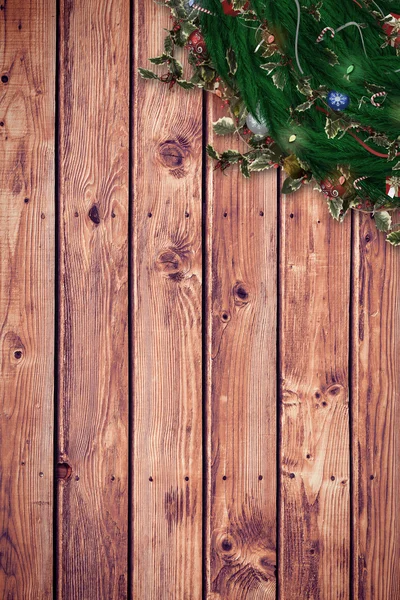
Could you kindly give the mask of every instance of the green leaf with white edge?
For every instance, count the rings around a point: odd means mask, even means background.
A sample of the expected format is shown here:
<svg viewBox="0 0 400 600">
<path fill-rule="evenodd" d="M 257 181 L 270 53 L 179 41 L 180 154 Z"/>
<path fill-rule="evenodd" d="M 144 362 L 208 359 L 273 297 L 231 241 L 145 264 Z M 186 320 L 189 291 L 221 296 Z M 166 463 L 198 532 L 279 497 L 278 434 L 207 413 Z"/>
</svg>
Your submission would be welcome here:
<svg viewBox="0 0 400 600">
<path fill-rule="evenodd" d="M 301 104 L 296 107 L 296 111 L 301 112 L 303 112 L 310 109 L 314 104 L 315 100 L 310 100 Z"/>
<path fill-rule="evenodd" d="M 229 73 L 234 76 L 236 72 L 238 67 L 235 53 L 233 49 L 232 48 L 228 48 L 226 55 L 226 59 L 229 67 Z"/>
<path fill-rule="evenodd" d="M 262 154 L 253 161 L 251 162 L 249 167 L 250 171 L 258 172 L 261 171 L 271 168 L 271 157 L 264 154 Z"/>
<path fill-rule="evenodd" d="M 183 74 L 183 68 L 181 63 L 177 60 L 171 57 L 170 61 L 169 70 L 173 76 L 177 78 L 181 78 Z"/>
<path fill-rule="evenodd" d="M 250 178 L 250 174 L 248 161 L 245 158 L 240 165 L 240 169 L 242 174 L 245 178 Z"/>
<path fill-rule="evenodd" d="M 166 36 L 166 37 L 164 41 L 164 52 L 169 55 L 171 55 L 173 50 L 174 45 L 173 42 L 171 35 Z"/>
<path fill-rule="evenodd" d="M 287 83 L 288 77 L 287 72 L 285 68 L 278 68 L 272 76 L 272 79 L 275 86 L 279 89 L 283 90 L 285 87 Z"/>
<path fill-rule="evenodd" d="M 385 240 L 394 246 L 399 246 L 400 244 L 400 230 L 398 231 L 394 231 L 388 234 Z"/>
<path fill-rule="evenodd" d="M 327 199 L 328 209 L 331 215 L 334 219 L 339 221 L 341 217 L 341 212 L 343 208 L 343 199 L 339 198 L 335 198 L 333 199 Z"/>
<path fill-rule="evenodd" d="M 234 150 L 225 150 L 220 156 L 221 160 L 227 161 L 231 163 L 237 163 L 243 156 L 241 153 Z"/>
<path fill-rule="evenodd" d="M 260 68 L 266 71 L 268 75 L 272 73 L 279 65 L 279 63 L 269 62 L 271 63 L 267 63 L 260 65 Z"/>
<path fill-rule="evenodd" d="M 150 57 L 149 61 L 154 64 L 158 65 L 165 64 L 168 60 L 172 59 L 171 58 L 169 54 L 163 54 L 157 57 L 151 58 Z"/>
<path fill-rule="evenodd" d="M 297 179 L 293 179 L 289 177 L 287 177 L 284 182 L 282 186 L 281 193 L 287 195 L 285 194 L 290 194 L 298 190 L 302 185 L 303 178 Z"/>
<path fill-rule="evenodd" d="M 159 79 L 158 75 L 151 71 L 147 69 L 141 68 L 138 69 L 140 76 L 144 79 L 154 79 L 158 80 Z"/>
<path fill-rule="evenodd" d="M 206 148 L 207 154 L 212 158 L 216 160 L 220 160 L 220 156 L 218 152 L 214 149 L 212 145 L 208 144 Z"/>
<path fill-rule="evenodd" d="M 226 135 L 234 133 L 236 130 L 236 126 L 232 118 L 228 117 L 222 117 L 217 121 L 213 123 L 213 128 L 214 132 L 218 135 Z"/>
<path fill-rule="evenodd" d="M 335 52 L 328 48 L 326 48 L 325 47 L 324 52 L 327 56 L 327 59 L 330 66 L 334 66 L 340 63 L 338 57 Z"/>
<path fill-rule="evenodd" d="M 400 160 L 396 165 L 392 167 L 392 170 L 400 170 Z"/>
<path fill-rule="evenodd" d="M 183 38 L 186 41 L 189 36 L 195 31 L 197 30 L 197 28 L 194 24 L 193 22 L 191 22 L 185 21 L 181 23 L 181 29 L 180 31 Z"/>
<path fill-rule="evenodd" d="M 390 214 L 386 211 L 379 211 L 374 214 L 374 220 L 377 228 L 381 231 L 387 232 L 391 230 L 392 226 L 392 219 Z"/>
<path fill-rule="evenodd" d="M 325 128 L 325 132 L 326 132 L 328 138 L 331 139 L 335 138 L 339 132 L 343 129 L 341 125 L 340 119 L 332 120 L 331 118 L 327 117 Z"/>
<path fill-rule="evenodd" d="M 176 82 L 178 85 L 184 89 L 189 90 L 194 88 L 195 86 L 193 82 L 185 81 L 187 80 L 177 79 Z"/>
</svg>

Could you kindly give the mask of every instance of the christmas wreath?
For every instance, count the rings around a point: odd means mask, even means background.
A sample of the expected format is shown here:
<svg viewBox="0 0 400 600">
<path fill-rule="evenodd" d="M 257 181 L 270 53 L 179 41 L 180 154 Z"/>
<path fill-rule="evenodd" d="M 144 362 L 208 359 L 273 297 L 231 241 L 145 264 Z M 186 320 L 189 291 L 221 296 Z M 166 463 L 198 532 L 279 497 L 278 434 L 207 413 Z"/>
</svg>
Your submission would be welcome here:
<svg viewBox="0 0 400 600">
<path fill-rule="evenodd" d="M 163 55 L 149 59 L 154 65 L 163 65 L 166 70 L 162 75 L 141 67 L 140 73 L 143 78 L 157 79 L 170 87 L 177 85 L 187 89 L 201 87 L 218 95 L 227 106 L 230 114 L 213 124 L 216 135 L 238 133 L 247 143 L 247 151 L 227 150 L 219 154 L 211 145 L 207 147 L 208 154 L 217 161 L 215 167 L 222 170 L 239 163 L 242 174 L 247 178 L 254 172 L 280 166 L 288 173 L 281 192 L 292 193 L 305 184 L 311 184 L 325 195 L 331 215 L 341 222 L 350 208 L 370 212 L 379 230 L 387 232 L 387 240 L 394 245 L 400 245 L 400 223 L 393 223 L 391 212 L 400 206 L 400 8 L 389 0 L 277 0 L 164 0 L 172 13 L 172 28 L 166 35 Z M 182 66 L 176 57 L 175 47 L 185 47 L 189 50 L 190 76 L 185 78 Z"/>
</svg>

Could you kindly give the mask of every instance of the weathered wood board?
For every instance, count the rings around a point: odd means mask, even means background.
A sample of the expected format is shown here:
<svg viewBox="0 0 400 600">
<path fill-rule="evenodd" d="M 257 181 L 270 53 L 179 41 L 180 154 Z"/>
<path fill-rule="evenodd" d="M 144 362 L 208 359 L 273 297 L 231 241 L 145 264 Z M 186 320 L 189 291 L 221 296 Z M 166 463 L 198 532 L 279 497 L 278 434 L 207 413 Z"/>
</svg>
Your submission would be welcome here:
<svg viewBox="0 0 400 600">
<path fill-rule="evenodd" d="M 128 205 L 129 153 L 129 1 L 123 0 L 73 2 L 62 0 L 60 5 L 59 116 L 59 317 L 58 462 L 69 465 L 72 471 L 59 480 L 58 509 L 58 597 L 63 600 L 105 598 L 122 599 L 127 597 L 128 493 Z"/>
<path fill-rule="evenodd" d="M 54 143 L 55 99 L 55 49 L 56 17 L 54 3 L 49 0 L 38 0 L 34 3 L 15 0 L 0 5 L 0 597 L 5 599 L 44 600 L 53 598 L 53 457 L 54 329 L 55 243 L 54 229 L 55 211 L 55 152 Z"/>
<path fill-rule="evenodd" d="M 400 414 L 399 410 L 400 392 L 400 256 L 398 250 L 388 245 L 377 231 L 370 215 L 355 218 L 354 228 L 353 307 L 353 394 L 352 411 L 354 494 L 353 508 L 354 552 L 354 568 L 353 597 L 365 600 L 398 600 L 400 596 L 400 528 L 398 516 L 400 511 L 400 488 L 398 476 L 400 461 Z"/>
<path fill-rule="evenodd" d="M 280 204 L 281 235 L 280 240 L 280 311 L 279 334 L 281 394 L 280 459 L 280 499 L 279 544 L 280 598 L 287 600 L 298 598 L 333 600 L 350 598 L 350 471 L 349 408 L 349 308 L 350 304 L 351 220 L 341 224 L 330 219 L 323 196 L 305 188 L 299 194 L 284 197 Z"/>
<path fill-rule="evenodd" d="M 210 159 L 207 164 L 206 231 L 207 248 L 206 339 L 207 452 L 208 498 L 206 519 L 207 589 L 210 599 L 228 600 L 276 597 L 276 390 L 277 277 L 277 171 L 255 175 L 249 180 L 244 180 L 237 167 L 233 167 L 227 176 L 215 169 Z M 226 113 L 215 96 L 208 103 L 207 120 L 210 124 Z M 237 140 L 218 140 L 210 127 L 207 142 L 222 148 L 236 144 Z"/>
<path fill-rule="evenodd" d="M 200 600 L 202 596 L 202 239 L 202 93 L 190 94 L 178 88 L 172 92 L 138 78 L 135 68 L 147 65 L 147 57 L 160 54 L 162 46 L 161 28 L 169 26 L 169 12 L 152 2 L 136 2 L 133 121 L 134 126 L 132 174 L 133 192 L 132 286 L 131 303 L 134 352 L 132 366 L 133 402 L 132 574 L 132 598 L 188 600 Z"/>
</svg>

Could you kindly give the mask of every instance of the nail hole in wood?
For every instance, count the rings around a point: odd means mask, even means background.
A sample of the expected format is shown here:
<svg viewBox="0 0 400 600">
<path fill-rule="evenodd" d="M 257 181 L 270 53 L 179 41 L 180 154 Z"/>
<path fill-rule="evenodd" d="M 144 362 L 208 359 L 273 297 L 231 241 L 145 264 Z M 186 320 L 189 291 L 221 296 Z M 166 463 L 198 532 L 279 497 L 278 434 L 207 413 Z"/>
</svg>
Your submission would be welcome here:
<svg viewBox="0 0 400 600">
<path fill-rule="evenodd" d="M 293 219 L 294 218 L 294 214 L 292 213 L 290 213 L 290 218 Z"/>
<path fill-rule="evenodd" d="M 79 215 L 78 211 L 77 213 L 76 211 L 74 214 L 75 217 L 78 217 Z"/>
<path fill-rule="evenodd" d="M 261 475 L 260 474 L 258 478 L 260 482 L 262 479 L 263 481 L 263 476 Z"/>
<path fill-rule="evenodd" d="M 189 218 L 190 215 L 189 212 L 185 212 L 185 217 L 188 218 Z"/>
<path fill-rule="evenodd" d="M 187 475 L 185 478 L 185 481 L 189 481 L 189 477 Z"/>
<path fill-rule="evenodd" d="M 78 477 L 80 476 L 76 476 L 75 479 L 77 481 L 79 481 L 80 478 Z"/>
<path fill-rule="evenodd" d="M 151 218 L 152 217 L 152 213 L 150 212 L 148 212 L 148 217 Z"/>
<path fill-rule="evenodd" d="M 226 219 L 228 213 L 226 212 L 225 211 L 223 215 Z"/>
<path fill-rule="evenodd" d="M 115 481 L 115 476 L 112 475 L 111 477 L 111 481 Z"/>
<path fill-rule="evenodd" d="M 24 198 L 24 203 L 29 203 L 29 198 Z"/>
<path fill-rule="evenodd" d="M 39 477 L 43 478 L 44 477 L 44 473 L 43 472 L 39 472 Z"/>
<path fill-rule="evenodd" d="M 332 481 L 335 481 L 335 476 L 332 475 L 331 478 Z"/>
<path fill-rule="evenodd" d="M 9 79 L 7 75 L 3 75 L 1 78 L 1 80 L 4 84 L 8 83 Z"/>
<path fill-rule="evenodd" d="M 317 393 L 316 391 L 315 396 L 318 400 L 321 396 L 322 395 L 318 392 Z"/>
<path fill-rule="evenodd" d="M 0 127 L 3 127 L 4 126 L 4 122 L 2 121 L 0 121 Z"/>
<path fill-rule="evenodd" d="M 374 475 L 370 475 L 370 480 L 374 480 Z"/>
<path fill-rule="evenodd" d="M 264 216 L 264 212 L 262 211 L 260 211 L 259 214 L 262 218 Z"/>
<path fill-rule="evenodd" d="M 322 404 L 322 406 L 325 406 L 323 407 L 327 406 L 327 402 L 325 401 L 323 401 Z"/>
<path fill-rule="evenodd" d="M 116 217 L 116 213 L 115 215 L 114 211 L 111 212 L 111 217 L 114 218 Z"/>
<path fill-rule="evenodd" d="M 23 460 L 21 463 L 22 466 L 25 466 L 25 462 Z"/>
<path fill-rule="evenodd" d="M 290 473 L 289 477 L 292 479 L 295 478 L 295 474 L 294 473 Z"/>
<path fill-rule="evenodd" d="M 149 480 L 151 482 L 153 482 L 153 479 L 150 475 Z"/>
<path fill-rule="evenodd" d="M 43 213 L 41 213 L 41 219 L 44 220 L 45 218 L 45 214 Z"/>
<path fill-rule="evenodd" d="M 227 480 L 227 476 L 225 474 L 222 478 L 224 481 Z"/>
<path fill-rule="evenodd" d="M 18 350 L 17 349 L 14 353 L 14 357 L 17 359 L 21 359 L 22 357 L 22 351 Z"/>
<path fill-rule="evenodd" d="M 229 317 L 227 313 L 223 313 L 222 316 L 223 321 L 227 321 Z"/>
<path fill-rule="evenodd" d="M 307 459 L 310 459 L 311 457 L 310 453 L 309 455 L 308 453 L 306 456 Z"/>
</svg>

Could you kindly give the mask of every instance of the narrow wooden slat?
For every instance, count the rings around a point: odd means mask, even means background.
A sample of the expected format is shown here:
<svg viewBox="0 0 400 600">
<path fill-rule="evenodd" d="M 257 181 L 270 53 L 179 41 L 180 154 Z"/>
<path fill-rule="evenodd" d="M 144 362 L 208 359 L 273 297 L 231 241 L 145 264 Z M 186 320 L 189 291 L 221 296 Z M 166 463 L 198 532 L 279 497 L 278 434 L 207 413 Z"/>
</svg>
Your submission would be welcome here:
<svg viewBox="0 0 400 600">
<path fill-rule="evenodd" d="M 120 0 L 75 2 L 62 0 L 60 7 L 60 144 L 59 148 L 60 230 L 60 311 L 59 462 L 68 464 L 72 470 L 60 468 L 59 502 L 58 595 L 59 599 L 127 598 L 128 482 L 128 289 L 128 227 L 129 69 L 129 0 Z"/>
<path fill-rule="evenodd" d="M 353 411 L 352 415 L 354 478 L 354 597 L 364 600 L 400 600 L 400 527 L 399 523 L 400 499 L 399 467 L 400 463 L 400 310 L 400 251 L 386 243 L 383 235 L 377 231 L 370 215 L 356 218 L 354 231 L 353 342 Z"/>
<path fill-rule="evenodd" d="M 350 488 L 350 457 L 348 399 L 350 252 L 350 218 L 342 225 L 330 219 L 323 196 L 308 188 L 292 196 L 281 198 L 280 368 L 281 378 L 281 458 L 280 557 L 280 599 L 290 600 L 299 598 L 331 600 L 349 598 L 350 538 L 349 492 Z"/>
<path fill-rule="evenodd" d="M 172 91 L 154 82 L 145 82 L 137 76 L 137 66 L 148 67 L 147 58 L 162 53 L 162 28 L 170 26 L 169 12 L 151 1 L 135 2 L 135 75 L 133 116 L 134 128 L 133 184 L 134 196 L 133 275 L 133 318 L 134 358 L 132 369 L 134 403 L 133 466 L 133 598 L 151 600 L 199 600 L 202 596 L 202 409 L 201 238 L 202 92 L 190 93 L 177 88 Z"/>
<path fill-rule="evenodd" d="M 219 171 L 213 171 L 214 164 L 210 160 L 208 172 L 207 222 L 207 302 L 208 334 L 206 359 L 207 363 L 208 465 L 207 564 L 208 600 L 229 600 L 272 599 L 276 597 L 276 366 L 277 243 L 277 172 L 256 174 L 246 181 L 234 166 L 226 177 Z M 207 117 L 210 124 L 225 113 L 217 97 L 209 105 Z M 220 150 L 230 148 L 236 141 L 214 137 L 210 131 L 208 142 L 215 143 Z"/>
<path fill-rule="evenodd" d="M 55 38 L 56 28 L 54 3 L 49 0 L 38 0 L 34 3 L 12 0 L 0 6 L 0 312 L 0 598 L 34 600 L 52 598 L 53 421 L 54 325 L 54 178 Z"/>
</svg>

